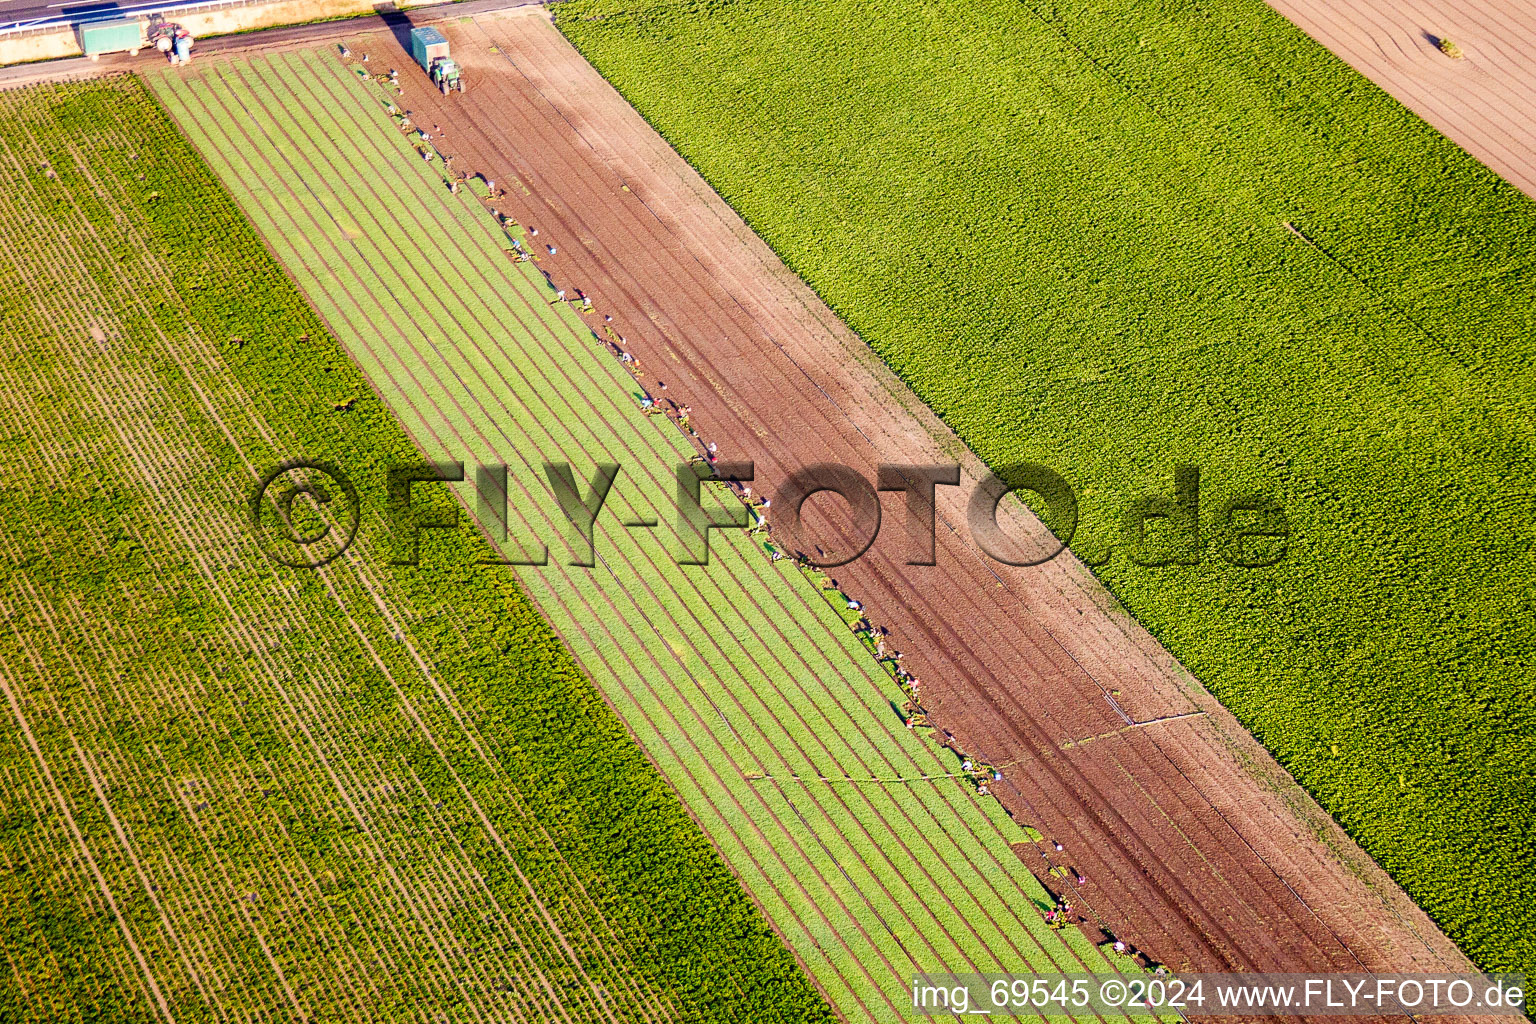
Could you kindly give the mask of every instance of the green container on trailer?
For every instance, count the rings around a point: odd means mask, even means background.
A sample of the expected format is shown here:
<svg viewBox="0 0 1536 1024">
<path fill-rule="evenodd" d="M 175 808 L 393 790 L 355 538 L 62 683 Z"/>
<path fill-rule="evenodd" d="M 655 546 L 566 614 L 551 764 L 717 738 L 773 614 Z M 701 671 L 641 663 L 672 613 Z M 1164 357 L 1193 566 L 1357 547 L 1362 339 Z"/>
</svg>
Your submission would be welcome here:
<svg viewBox="0 0 1536 1024">
<path fill-rule="evenodd" d="M 78 26 L 81 49 L 86 56 L 94 58 L 101 54 L 126 51 L 135 55 L 144 43 L 141 22 L 136 19 L 115 19 L 82 24 Z"/>
<path fill-rule="evenodd" d="M 410 33 L 411 53 L 414 60 L 425 70 L 430 71 L 432 59 L 440 57 L 449 57 L 449 43 L 438 29 L 429 26 L 413 28 Z"/>
</svg>

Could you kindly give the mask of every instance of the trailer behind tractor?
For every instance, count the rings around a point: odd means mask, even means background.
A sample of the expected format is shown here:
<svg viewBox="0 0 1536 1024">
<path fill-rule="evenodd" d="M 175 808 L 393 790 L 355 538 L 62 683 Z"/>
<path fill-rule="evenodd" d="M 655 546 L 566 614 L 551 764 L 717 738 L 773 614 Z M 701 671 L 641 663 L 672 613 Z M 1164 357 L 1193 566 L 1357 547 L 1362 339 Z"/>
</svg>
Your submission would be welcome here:
<svg viewBox="0 0 1536 1024">
<path fill-rule="evenodd" d="M 82 23 L 76 28 L 82 52 L 93 62 L 105 53 L 126 52 L 131 56 L 136 56 L 144 43 L 142 23 L 136 18 L 120 18 L 116 19 Z"/>
</svg>

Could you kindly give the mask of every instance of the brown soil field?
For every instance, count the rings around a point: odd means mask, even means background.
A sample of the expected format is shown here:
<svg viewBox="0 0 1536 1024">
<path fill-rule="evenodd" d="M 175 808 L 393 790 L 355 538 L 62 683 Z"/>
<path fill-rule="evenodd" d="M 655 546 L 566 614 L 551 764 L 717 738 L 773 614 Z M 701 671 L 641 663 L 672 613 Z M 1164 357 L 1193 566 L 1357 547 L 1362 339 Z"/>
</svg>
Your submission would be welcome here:
<svg viewBox="0 0 1536 1024">
<path fill-rule="evenodd" d="M 1516 0 L 1489 0 L 1477 3 L 1411 0 L 1268 0 L 1270 6 L 1516 187 L 1536 198 L 1536 45 L 1536 6 Z M 1455 46 L 1459 59 L 1440 50 L 1442 39 Z"/>
<path fill-rule="evenodd" d="M 1031 870 L 1082 909 L 1088 933 L 1123 938 L 1175 969 L 1471 971 L 1467 959 L 1201 686 L 1128 616 L 1070 553 L 1033 568 L 1013 568 L 983 557 L 964 529 L 966 500 L 985 469 L 958 441 L 754 234 L 536 11 L 481 15 L 442 26 L 467 77 L 468 92 L 441 97 L 388 34 L 348 39 L 400 66 L 404 107 L 460 171 L 491 178 L 501 191 L 488 205 L 539 232 L 533 248 L 554 285 L 590 296 L 594 331 L 609 333 L 640 361 L 642 381 L 673 410 L 686 404 L 701 444 L 714 442 L 722 459 L 753 459 L 758 492 L 772 495 L 794 469 L 820 462 L 846 463 L 873 479 L 877 463 L 961 462 L 963 485 L 939 489 L 937 566 L 908 566 L 900 494 L 885 499 L 886 529 L 865 557 L 832 571 L 842 589 L 856 596 L 923 687 L 930 718 L 955 745 L 1006 769 L 996 793 L 1010 813 L 1046 838 L 1019 853 Z M 807 505 L 811 533 L 838 537 L 837 510 L 823 497 Z M 1019 506 L 1009 505 L 1010 533 L 1038 545 L 1045 529 Z"/>
</svg>

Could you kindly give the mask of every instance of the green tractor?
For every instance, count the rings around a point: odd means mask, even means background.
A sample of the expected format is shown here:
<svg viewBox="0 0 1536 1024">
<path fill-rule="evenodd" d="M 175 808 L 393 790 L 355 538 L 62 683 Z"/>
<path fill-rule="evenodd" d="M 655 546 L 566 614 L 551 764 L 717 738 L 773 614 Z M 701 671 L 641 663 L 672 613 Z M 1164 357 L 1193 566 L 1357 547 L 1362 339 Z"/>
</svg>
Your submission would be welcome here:
<svg viewBox="0 0 1536 1024">
<path fill-rule="evenodd" d="M 465 89 L 465 83 L 459 66 L 449 55 L 449 45 L 447 39 L 435 28 L 427 26 L 412 28 L 410 35 L 412 57 L 429 75 L 432 82 L 446 95 L 455 89 L 462 93 Z"/>
<path fill-rule="evenodd" d="M 433 60 L 429 74 L 444 95 L 454 90 L 465 92 L 465 83 L 458 65 L 452 58 L 444 57 Z"/>
</svg>

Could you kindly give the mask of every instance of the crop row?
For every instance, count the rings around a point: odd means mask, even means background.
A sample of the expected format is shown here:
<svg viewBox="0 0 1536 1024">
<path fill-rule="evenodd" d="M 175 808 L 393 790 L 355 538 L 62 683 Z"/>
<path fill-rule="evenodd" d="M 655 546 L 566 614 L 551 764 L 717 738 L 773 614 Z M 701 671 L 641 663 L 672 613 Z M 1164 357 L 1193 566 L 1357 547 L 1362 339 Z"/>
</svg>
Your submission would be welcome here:
<svg viewBox="0 0 1536 1024">
<path fill-rule="evenodd" d="M 635 384 L 569 304 L 558 302 L 534 265 L 508 259 L 498 227 L 473 197 L 449 192 L 388 116 L 385 98 L 325 54 L 300 52 L 271 58 L 205 62 L 191 74 L 157 76 L 152 86 L 285 262 L 429 459 L 508 466 L 513 536 L 559 538 L 561 518 L 541 478 L 543 461 L 569 461 L 582 482 L 601 461 L 624 467 L 594 530 L 598 563 L 592 570 L 571 567 L 564 544 L 552 542 L 550 564 L 515 572 L 837 1008 L 858 1017 L 892 1019 L 912 970 L 981 970 L 1023 962 L 1044 968 L 1104 963 L 1092 947 L 1068 945 L 1040 919 L 1045 895 L 1006 845 L 1023 831 L 948 775 L 957 767 L 906 729 L 891 707 L 902 695 L 807 580 L 731 530 L 716 534 L 709 567 L 681 567 L 669 511 L 675 467 L 695 454 L 671 423 L 642 414 Z M 622 526 L 645 516 L 661 520 L 653 531 Z M 459 495 L 473 509 L 476 494 L 465 484 Z"/>
<path fill-rule="evenodd" d="M 390 571 L 370 540 L 388 533 L 380 502 L 368 491 L 361 548 L 320 575 L 279 570 L 261 554 L 243 517 L 249 490 L 263 469 L 296 451 L 321 452 L 361 480 L 418 456 L 198 157 L 134 78 L 0 93 L 0 270 L 6 285 L 0 311 L 0 420 L 6 433 L 0 596 L 9 625 L 0 641 L 0 682 L 11 727 L 0 731 L 0 941 L 16 983 L 0 988 L 0 1017 L 9 1020 L 418 1019 L 429 1006 L 435 1019 L 824 1020 L 828 1013 L 686 813 L 511 579 L 447 566 L 432 578 Z"/>
</svg>

